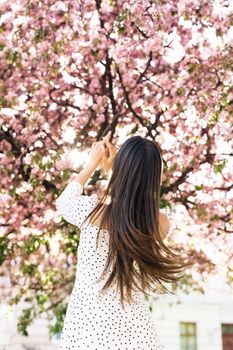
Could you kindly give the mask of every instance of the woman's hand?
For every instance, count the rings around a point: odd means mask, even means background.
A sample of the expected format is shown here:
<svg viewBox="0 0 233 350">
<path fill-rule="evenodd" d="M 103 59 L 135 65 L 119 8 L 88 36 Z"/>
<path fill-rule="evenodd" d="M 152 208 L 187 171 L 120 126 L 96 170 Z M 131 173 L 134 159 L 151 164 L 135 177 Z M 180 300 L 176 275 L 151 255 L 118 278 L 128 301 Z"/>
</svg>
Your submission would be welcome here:
<svg viewBox="0 0 233 350">
<path fill-rule="evenodd" d="M 102 158 L 102 149 L 103 141 L 97 141 L 99 142 L 94 142 L 91 147 L 89 155 L 89 162 L 96 166 L 96 167 L 101 164 Z"/>
<path fill-rule="evenodd" d="M 98 142 L 94 142 L 91 147 L 89 154 L 89 160 L 88 162 L 79 173 L 80 174 L 75 174 L 72 178 L 72 179 L 77 181 L 83 186 L 84 186 L 88 179 L 99 165 L 101 165 L 104 170 L 107 171 L 111 168 L 113 160 L 117 151 L 115 147 L 109 142 L 110 133 L 108 133 L 102 140 Z"/>
<path fill-rule="evenodd" d="M 111 131 L 109 131 L 106 136 L 103 137 L 103 142 L 101 146 L 102 156 L 102 167 L 105 171 L 109 171 L 111 169 L 113 162 L 114 159 L 117 152 L 117 151 L 114 145 L 113 146 L 109 140 Z"/>
<path fill-rule="evenodd" d="M 109 140 L 110 136 L 110 130 L 107 135 L 103 137 L 103 140 L 96 142 L 93 143 L 90 150 L 89 157 L 89 163 L 90 163 L 97 167 L 97 166 L 101 165 L 102 168 L 107 172 L 111 169 L 113 161 L 117 152 L 117 151 L 114 145 L 113 146 Z"/>
</svg>

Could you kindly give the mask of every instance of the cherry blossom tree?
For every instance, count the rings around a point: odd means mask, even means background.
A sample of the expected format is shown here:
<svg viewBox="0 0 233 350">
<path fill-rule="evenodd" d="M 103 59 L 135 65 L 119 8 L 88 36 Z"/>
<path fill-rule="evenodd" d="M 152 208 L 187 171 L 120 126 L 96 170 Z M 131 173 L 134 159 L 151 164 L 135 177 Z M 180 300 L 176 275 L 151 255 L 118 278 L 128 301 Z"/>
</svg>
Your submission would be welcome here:
<svg viewBox="0 0 233 350">
<path fill-rule="evenodd" d="M 161 195 L 161 206 L 172 211 L 173 217 L 169 238 L 179 244 L 182 250 L 197 262 L 178 286 L 184 290 L 201 289 L 207 275 L 215 272 L 224 273 L 229 284 L 233 281 L 232 204 L 232 147 L 233 95 L 233 7 L 231 1 L 181 0 L 174 1 L 154 0 L 85 0 L 75 1 L 37 0 L 1 1 L 0 16 L 0 162 L 1 168 L 0 217 L 1 228 L 0 241 L 0 260 L 3 285 L 1 296 L 11 304 L 25 301 L 29 304 L 23 311 L 18 324 L 19 332 L 26 335 L 28 326 L 38 314 L 46 313 L 51 321 L 51 332 L 55 333 L 61 330 L 66 307 L 66 297 L 70 293 L 74 281 L 79 230 L 66 222 L 56 213 L 55 200 L 66 185 L 72 173 L 80 170 L 92 142 L 98 140 L 111 129 L 112 141 L 119 147 L 127 137 L 137 134 L 159 142 L 163 151 L 164 168 Z M 85 192 L 100 191 L 105 178 L 101 170 L 97 170 L 85 188 Z"/>
</svg>

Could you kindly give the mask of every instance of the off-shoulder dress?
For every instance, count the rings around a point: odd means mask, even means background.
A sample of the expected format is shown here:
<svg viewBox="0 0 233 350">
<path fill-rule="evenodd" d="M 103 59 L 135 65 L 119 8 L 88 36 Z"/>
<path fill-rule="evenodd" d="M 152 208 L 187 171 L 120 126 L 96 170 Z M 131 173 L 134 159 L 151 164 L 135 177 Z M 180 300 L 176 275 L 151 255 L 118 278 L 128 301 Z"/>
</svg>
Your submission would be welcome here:
<svg viewBox="0 0 233 350">
<path fill-rule="evenodd" d="M 161 350 L 165 348 L 161 343 L 157 326 L 154 321 L 148 304 L 143 293 L 139 291 L 133 292 L 134 302 L 125 304 L 124 310 L 120 303 L 120 296 L 118 295 L 114 286 L 102 297 L 98 297 L 103 281 L 95 284 L 95 281 L 100 275 L 104 267 L 108 252 L 108 230 L 101 229 L 98 249 L 96 251 L 96 236 L 99 228 L 88 221 L 82 227 L 80 233 L 80 238 L 77 250 L 78 258 L 75 281 L 73 287 L 69 300 L 63 327 L 59 344 L 59 350 L 154 350 Z M 66 221 L 79 227 L 88 214 L 98 202 L 98 198 L 96 194 L 89 195 L 83 194 L 83 187 L 77 180 L 71 180 L 56 200 L 56 207 L 59 214 L 63 216 Z"/>
</svg>

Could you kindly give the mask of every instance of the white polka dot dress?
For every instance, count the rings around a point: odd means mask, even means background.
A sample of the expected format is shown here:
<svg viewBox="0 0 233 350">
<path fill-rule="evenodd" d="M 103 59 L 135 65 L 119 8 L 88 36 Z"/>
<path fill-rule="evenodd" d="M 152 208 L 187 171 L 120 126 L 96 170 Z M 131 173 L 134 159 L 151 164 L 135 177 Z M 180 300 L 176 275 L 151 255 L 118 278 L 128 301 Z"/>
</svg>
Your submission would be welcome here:
<svg viewBox="0 0 233 350">
<path fill-rule="evenodd" d="M 143 293 L 139 291 L 133 292 L 134 300 L 131 304 L 125 302 L 125 309 L 123 309 L 120 303 L 120 297 L 117 293 L 115 287 L 111 287 L 105 294 L 99 296 L 100 289 L 107 277 L 103 280 L 97 283 L 95 281 L 100 275 L 104 268 L 108 250 L 108 231 L 101 228 L 100 235 L 99 245 L 96 251 L 96 235 L 99 228 L 87 221 L 82 227 L 80 233 L 80 240 L 77 251 L 78 255 L 78 261 L 75 280 L 72 292 L 70 296 L 58 350 L 165 350 L 164 346 L 161 344 L 159 336 L 147 302 Z M 98 201 L 97 194 L 87 195 L 83 195 L 83 187 L 79 182 L 72 180 L 56 200 L 56 206 L 59 213 L 70 223 L 79 227 L 88 214 Z"/>
</svg>

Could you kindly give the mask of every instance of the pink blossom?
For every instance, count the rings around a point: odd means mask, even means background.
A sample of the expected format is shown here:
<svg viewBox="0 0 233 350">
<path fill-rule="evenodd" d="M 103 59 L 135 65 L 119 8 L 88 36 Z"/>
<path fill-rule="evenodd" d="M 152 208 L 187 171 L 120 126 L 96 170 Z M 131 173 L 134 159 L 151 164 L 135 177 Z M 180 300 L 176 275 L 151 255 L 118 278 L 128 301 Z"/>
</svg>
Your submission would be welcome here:
<svg viewBox="0 0 233 350">
<path fill-rule="evenodd" d="M 65 156 L 69 147 L 76 146 L 85 151 L 107 126 L 114 131 L 113 141 L 117 144 L 136 133 L 159 142 L 163 151 L 164 171 L 162 182 L 163 200 L 168 202 L 176 211 L 176 224 L 170 235 L 178 241 L 187 255 L 198 257 L 189 286 L 200 286 L 207 273 L 224 263 L 231 281 L 232 273 L 228 267 L 232 265 L 232 244 L 228 238 L 233 226 L 230 220 L 232 197 L 231 185 L 232 181 L 232 71 L 230 63 L 232 59 L 231 36 L 232 15 L 227 7 L 214 4 L 210 1 L 186 0 L 157 2 L 132 0 L 113 2 L 103 0 L 98 12 L 94 0 L 75 1 L 35 2 L 9 0 L 1 4 L 0 24 L 4 30 L 0 32 L 2 86 L 0 139 L 1 191 L 4 201 L 0 201 L 2 221 L 8 224 L 11 259 L 4 260 L 1 272 L 7 275 L 11 272 L 12 296 L 20 284 L 42 286 L 41 275 L 22 276 L 21 266 L 30 259 L 44 271 L 52 270 L 56 282 L 42 287 L 59 289 L 65 296 L 75 264 L 70 265 L 70 275 L 61 277 L 58 271 L 63 271 L 66 263 L 75 259 L 75 254 L 67 253 L 66 240 L 70 235 L 70 226 L 64 223 L 43 222 L 46 210 L 55 210 L 54 200 L 64 186 L 75 169 L 71 161 Z M 43 244 L 26 258 L 23 247 L 30 235 L 44 238 L 48 245 Z M 60 252 L 55 259 L 49 249 L 51 235 L 58 238 Z M 73 137 L 64 140 L 62 133 L 69 127 L 75 130 Z M 97 180 L 95 191 L 102 194 L 102 188 Z M 67 285 L 60 286 L 64 278 Z M 169 50 L 170 62 L 166 55 Z"/>
</svg>

